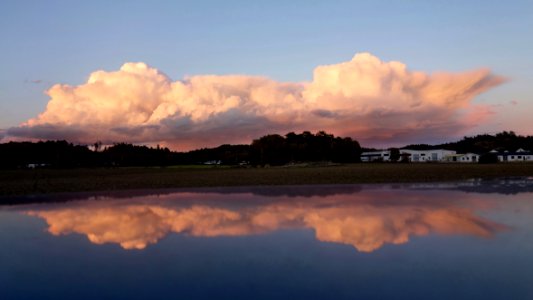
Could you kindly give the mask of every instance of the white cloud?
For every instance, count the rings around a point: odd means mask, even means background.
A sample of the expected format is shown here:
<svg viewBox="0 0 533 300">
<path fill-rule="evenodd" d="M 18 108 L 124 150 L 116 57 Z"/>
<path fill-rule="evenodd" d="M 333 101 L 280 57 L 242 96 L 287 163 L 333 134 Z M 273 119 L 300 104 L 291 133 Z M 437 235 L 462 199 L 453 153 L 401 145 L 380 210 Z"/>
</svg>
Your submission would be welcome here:
<svg viewBox="0 0 533 300">
<path fill-rule="evenodd" d="M 483 92 L 502 83 L 504 79 L 484 69 L 461 73 L 441 73 L 429 74 L 411 71 L 401 62 L 384 62 L 368 53 L 356 54 L 350 62 L 316 67 L 312 81 L 303 83 L 281 82 L 262 77 L 237 75 L 218 76 L 214 75 L 195 76 L 176 82 L 161 72 L 142 63 L 126 63 L 117 72 L 97 71 L 91 74 L 87 82 L 76 86 L 56 84 L 47 91 L 50 100 L 44 112 L 17 127 L 8 129 L 9 138 L 57 139 L 66 138 L 74 142 L 92 143 L 97 140 L 111 142 L 158 143 L 173 146 L 178 149 L 213 146 L 223 143 L 248 143 L 252 139 L 268 133 L 307 130 L 314 131 L 325 130 L 338 135 L 349 135 L 362 141 L 403 141 L 412 138 L 434 135 L 441 137 L 450 136 L 475 125 L 491 114 L 490 110 L 472 103 L 473 98 Z"/>
</svg>

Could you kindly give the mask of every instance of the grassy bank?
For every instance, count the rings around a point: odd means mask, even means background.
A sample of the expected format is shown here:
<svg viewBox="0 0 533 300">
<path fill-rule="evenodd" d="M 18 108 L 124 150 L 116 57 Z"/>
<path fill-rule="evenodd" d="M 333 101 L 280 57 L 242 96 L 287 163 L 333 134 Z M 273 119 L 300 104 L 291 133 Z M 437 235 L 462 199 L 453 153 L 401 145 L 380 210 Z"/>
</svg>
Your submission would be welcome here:
<svg viewBox="0 0 533 300">
<path fill-rule="evenodd" d="M 27 170 L 0 171 L 0 196 L 54 193 L 69 192 L 164 188 L 234 186 L 282 185 L 317 184 L 383 183 L 402 182 L 426 182 L 462 180 L 474 178 L 490 178 L 514 176 L 533 176 L 533 164 L 519 163 L 515 164 L 495 164 L 491 165 L 469 164 L 355 164 L 351 165 L 259 168 L 231 168 L 211 167 L 207 168 L 189 167 L 165 168 L 117 168 L 113 169 Z"/>
</svg>

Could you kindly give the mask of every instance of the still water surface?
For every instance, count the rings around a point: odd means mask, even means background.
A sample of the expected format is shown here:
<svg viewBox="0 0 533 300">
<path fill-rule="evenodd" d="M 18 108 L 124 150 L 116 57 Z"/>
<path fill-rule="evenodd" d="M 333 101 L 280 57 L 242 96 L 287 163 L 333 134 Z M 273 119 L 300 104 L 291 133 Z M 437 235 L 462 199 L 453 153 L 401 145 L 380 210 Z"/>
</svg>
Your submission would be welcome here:
<svg viewBox="0 0 533 300">
<path fill-rule="evenodd" d="M 361 185 L 203 189 L 60 195 L 47 198 L 29 197 L 8 200 L 19 205 L 0 205 L 0 299 L 329 299 L 533 299 L 533 177 L 490 181 L 471 181 L 452 184 Z"/>
</svg>

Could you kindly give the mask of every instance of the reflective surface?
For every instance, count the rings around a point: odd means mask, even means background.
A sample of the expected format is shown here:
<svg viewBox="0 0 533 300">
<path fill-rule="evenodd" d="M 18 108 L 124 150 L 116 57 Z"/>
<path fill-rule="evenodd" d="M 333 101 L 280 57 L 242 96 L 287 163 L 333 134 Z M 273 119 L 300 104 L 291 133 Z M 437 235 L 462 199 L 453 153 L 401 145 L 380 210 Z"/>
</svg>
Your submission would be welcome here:
<svg viewBox="0 0 533 300">
<path fill-rule="evenodd" d="M 190 299 L 533 299 L 533 179 L 520 178 L 511 180 L 462 182 L 454 184 L 314 186 L 292 187 L 206 189 L 128 193 L 80 194 L 10 199 L 11 205 L 0 208 L 0 289 L 3 299 L 67 298 L 88 299 L 102 298 L 123 299 L 169 298 Z"/>
</svg>

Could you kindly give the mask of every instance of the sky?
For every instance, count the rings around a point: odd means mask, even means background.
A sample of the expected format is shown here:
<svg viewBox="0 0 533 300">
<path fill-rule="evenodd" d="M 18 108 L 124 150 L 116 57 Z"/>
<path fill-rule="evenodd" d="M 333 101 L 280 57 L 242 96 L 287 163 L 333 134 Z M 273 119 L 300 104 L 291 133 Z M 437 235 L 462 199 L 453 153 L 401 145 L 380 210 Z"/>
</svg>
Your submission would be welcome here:
<svg viewBox="0 0 533 300">
<path fill-rule="evenodd" d="M 160 144 L 179 151 L 228 143 L 247 143 L 265 134 L 325 130 L 336 135 L 349 136 L 368 146 L 393 146 L 411 143 L 435 143 L 455 140 L 467 135 L 512 130 L 519 134 L 533 134 L 533 61 L 530 57 L 533 46 L 533 1 L 45 1 L 3 0 L 0 4 L 0 141 L 62 139 L 82 144 L 127 142 L 152 145 Z"/>
</svg>

